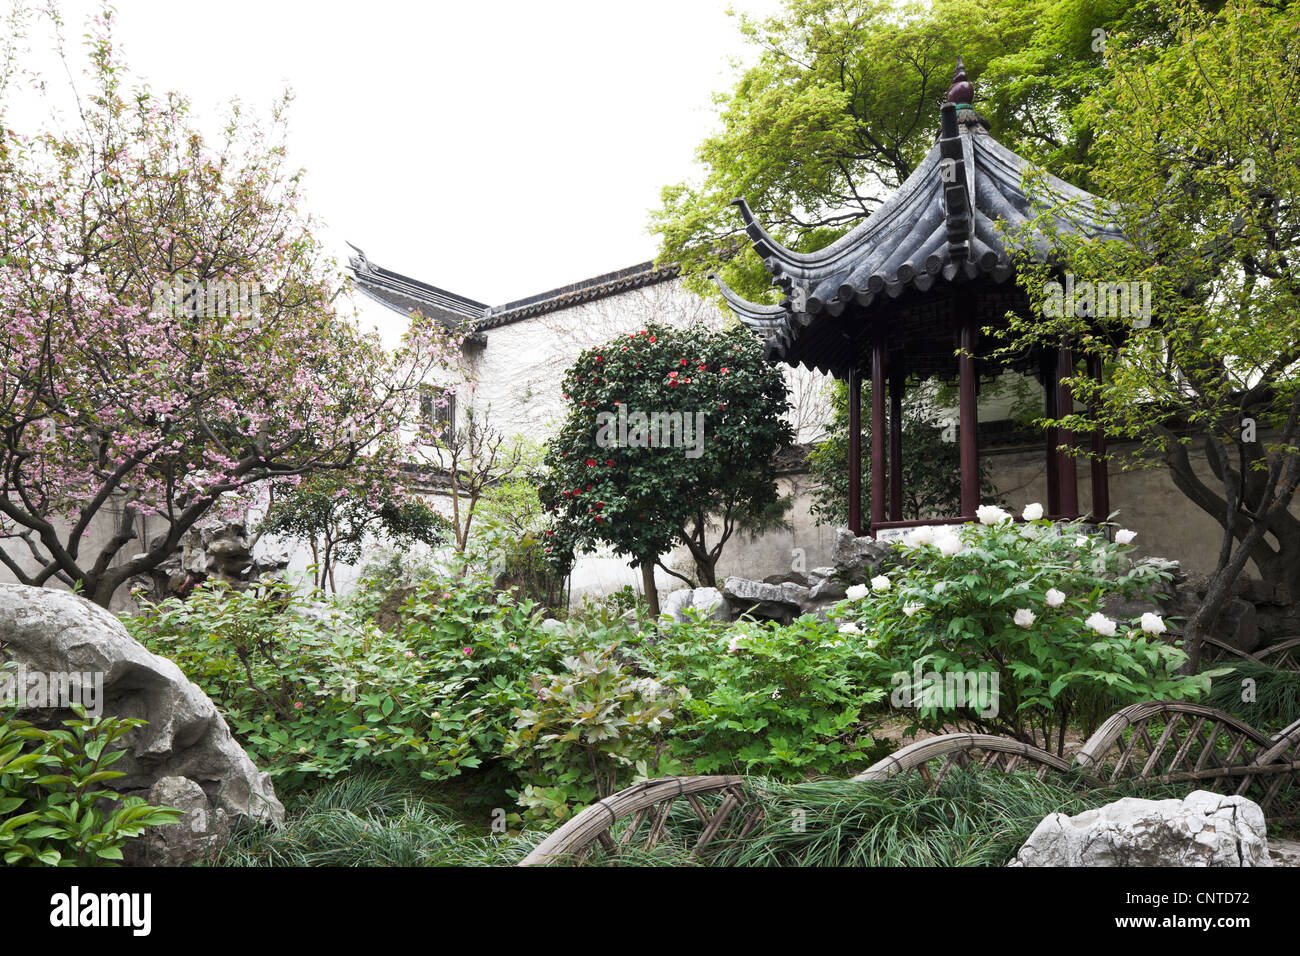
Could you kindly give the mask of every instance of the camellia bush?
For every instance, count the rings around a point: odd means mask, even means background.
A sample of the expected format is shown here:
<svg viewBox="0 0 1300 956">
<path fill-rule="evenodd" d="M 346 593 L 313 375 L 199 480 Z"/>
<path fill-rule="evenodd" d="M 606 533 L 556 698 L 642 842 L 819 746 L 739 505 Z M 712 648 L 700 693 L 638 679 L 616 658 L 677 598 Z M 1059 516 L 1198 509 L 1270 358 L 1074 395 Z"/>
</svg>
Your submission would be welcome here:
<svg viewBox="0 0 1300 956">
<path fill-rule="evenodd" d="M 565 375 L 562 393 L 571 406 L 560 431 L 547 445 L 540 494 L 553 519 L 545 534 L 547 552 L 558 571 L 567 572 L 576 553 L 606 544 L 642 568 L 647 598 L 653 597 L 653 565 L 678 543 L 688 548 L 704 585 L 714 585 L 714 568 L 725 542 L 737 531 L 765 526 L 779 510 L 773 456 L 793 440 L 792 429 L 783 417 L 789 406 L 785 383 L 779 370 L 764 361 L 757 340 L 738 323 L 720 331 L 707 328 L 673 329 L 656 324 L 582 353 Z"/>
<path fill-rule="evenodd" d="M 913 726 L 936 730 L 960 724 L 1064 752 L 1066 729 L 1077 723 L 1086 735 L 1117 706 L 1148 699 L 1195 699 L 1207 691 L 1214 673 L 1184 676 L 1178 673 L 1188 655 L 1164 637 L 1166 623 L 1152 612 L 1133 622 L 1114 621 L 1103 612 L 1108 597 L 1140 597 L 1169 574 L 1152 564 L 1132 563 L 1127 556 L 1134 533 L 1118 529 L 1113 543 L 1104 535 L 1083 533 L 1079 523 L 1056 525 L 1042 519 L 1042 506 L 1030 505 L 1021 524 L 999 507 L 982 506 L 978 525 L 918 529 L 902 540 L 898 566 L 851 590 L 836 612 L 840 633 L 868 643 L 878 662 L 880 680 L 891 688 L 891 704 L 913 714 Z"/>
</svg>

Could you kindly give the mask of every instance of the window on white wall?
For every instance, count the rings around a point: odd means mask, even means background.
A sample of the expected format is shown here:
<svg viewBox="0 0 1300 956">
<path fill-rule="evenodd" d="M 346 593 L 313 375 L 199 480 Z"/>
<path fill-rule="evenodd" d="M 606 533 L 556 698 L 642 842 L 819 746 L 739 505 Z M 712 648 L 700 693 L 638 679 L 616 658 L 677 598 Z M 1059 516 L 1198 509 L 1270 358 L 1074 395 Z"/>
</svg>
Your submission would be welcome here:
<svg viewBox="0 0 1300 956">
<path fill-rule="evenodd" d="M 437 393 L 432 390 L 425 390 L 421 397 L 421 414 L 423 427 L 430 433 L 439 436 L 444 442 L 454 438 L 456 401 L 454 393 L 447 393 L 445 404 L 439 404 Z"/>
</svg>

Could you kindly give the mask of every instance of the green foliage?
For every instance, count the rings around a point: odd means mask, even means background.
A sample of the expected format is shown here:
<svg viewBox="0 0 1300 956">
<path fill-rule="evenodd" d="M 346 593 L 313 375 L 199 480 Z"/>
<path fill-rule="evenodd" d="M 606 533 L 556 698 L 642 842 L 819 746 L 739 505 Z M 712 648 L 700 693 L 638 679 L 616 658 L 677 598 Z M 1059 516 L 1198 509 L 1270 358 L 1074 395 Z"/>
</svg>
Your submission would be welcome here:
<svg viewBox="0 0 1300 956">
<path fill-rule="evenodd" d="M 113 865 L 123 859 L 122 844 L 152 826 L 176 823 L 180 815 L 175 809 L 151 806 L 139 797 L 123 797 L 102 785 L 124 774 L 108 769 L 127 752 L 115 744 L 132 729 L 147 721 L 113 717 L 87 718 L 85 709 L 77 704 L 74 718 L 62 722 L 65 729 L 45 730 L 13 718 L 0 718 L 0 852 L 6 865 L 87 866 Z"/>
<path fill-rule="evenodd" d="M 697 149 L 703 180 L 666 186 L 650 227 L 661 235 L 660 259 L 682 264 L 688 286 L 705 295 L 717 295 L 706 276 L 718 271 L 734 289 L 757 301 L 771 301 L 770 276 L 752 249 L 735 255 L 736 244 L 746 246 L 732 201 L 743 196 L 778 240 L 804 253 L 823 247 L 873 211 L 887 192 L 901 184 L 931 147 L 938 124 L 937 103 L 946 95 L 959 54 L 976 86 L 976 105 L 1002 143 L 1066 176 L 1086 170 L 1093 131 L 1089 118 L 1078 115 L 1081 101 L 1108 78 L 1099 40 L 1123 27 L 1157 43 L 1167 34 L 1159 17 L 1135 0 L 941 0 L 925 6 L 896 0 L 787 0 L 780 11 L 767 18 L 740 17 L 740 31 L 758 50 L 729 93 L 718 97 L 719 126 Z"/>
<path fill-rule="evenodd" d="M 763 361 L 758 343 L 746 329 L 734 323 L 721 332 L 702 327 L 674 329 L 656 325 L 583 352 L 564 377 L 563 392 L 571 408 L 559 433 L 548 443 L 540 495 L 555 519 L 547 532 L 548 550 L 558 570 L 567 571 L 574 553 L 604 543 L 636 563 L 668 552 L 678 542 L 688 547 L 708 584 L 721 549 L 734 530 L 750 521 L 766 519 L 777 496 L 773 455 L 794 438 L 783 416 L 789 407 L 782 373 Z M 688 440 L 684 429 L 677 436 L 686 447 L 660 446 L 661 430 L 646 428 L 645 415 L 678 415 L 692 430 Z M 627 434 L 620 436 L 616 418 L 621 409 L 627 413 Z M 705 540 L 710 516 L 720 528 L 715 541 Z"/>
<path fill-rule="evenodd" d="M 149 648 L 172 659 L 217 703 L 241 742 L 282 787 L 371 766 L 414 773 L 441 780 L 497 758 L 509 728 L 511 711 L 527 700 L 529 675 L 536 669 L 556 668 L 571 648 L 565 635 L 553 637 L 541 629 L 532 604 L 517 602 L 480 581 L 433 578 L 417 584 L 403 606 L 400 627 L 391 634 L 368 621 L 308 603 L 298 594 L 263 595 L 213 585 L 198 589 L 186 601 L 170 600 L 147 608 L 127 622 L 130 632 Z"/>
<path fill-rule="evenodd" d="M 515 727 L 504 748 L 526 763 L 523 788 L 517 796 L 528 817 L 563 819 L 576 807 L 610 795 L 631 781 L 632 769 L 644 778 L 679 773 L 681 768 L 659 761 L 662 732 L 673 718 L 674 696 L 651 678 L 636 678 L 615 656 L 614 646 L 565 657 L 561 674 L 535 674 L 531 683 L 536 701 L 519 710 Z"/>
<path fill-rule="evenodd" d="M 358 476 L 339 472 L 318 474 L 295 486 L 278 482 L 272 489 L 272 504 L 257 530 L 309 543 L 317 570 L 317 587 L 333 589 L 333 569 L 339 564 L 352 564 L 361 559 L 362 545 L 368 537 L 381 537 L 401 547 L 418 542 L 434 546 L 445 540 L 446 521 L 430 506 L 417 498 L 395 492 L 391 486 L 358 487 Z"/>
<path fill-rule="evenodd" d="M 1300 289 L 1293 263 L 1300 244 L 1300 215 L 1295 204 L 1277 200 L 1300 190 L 1300 118 L 1292 105 L 1300 96 L 1295 54 L 1300 12 L 1295 7 L 1235 0 L 1210 15 L 1190 3 L 1161 1 L 1159 11 L 1174 25 L 1166 44 L 1152 45 L 1140 35 L 1117 35 L 1106 45 L 1113 78 L 1081 107 L 1097 131 L 1094 177 L 1102 194 L 1116 199 L 1115 215 L 1131 243 L 1095 241 L 1061 234 L 1039 221 L 1061 252 L 1052 266 L 1024 262 L 1017 277 L 1036 308 L 1011 322 L 1009 350 L 1031 343 L 1066 344 L 1107 366 L 1100 385 L 1079 374 L 1069 380 L 1080 401 L 1064 423 L 1079 434 L 1099 430 L 1136 441 L 1136 465 L 1167 465 L 1179 490 L 1221 524 L 1227 523 L 1211 594 L 1192 623 L 1198 632 L 1216 618 L 1232 582 L 1252 560 L 1266 580 L 1293 588 L 1300 583 L 1300 523 L 1289 510 L 1300 482 Z M 1073 310 L 1061 294 L 1058 270 L 1072 272 L 1076 289 L 1103 281 L 1139 292 L 1139 306 L 1116 316 L 1117 295 L 1077 300 Z M 1209 474 L 1189 454 L 1197 444 L 1208 458 Z"/>
<path fill-rule="evenodd" d="M 954 440 L 944 440 L 944 423 L 936 421 L 932 402 L 913 389 L 909 391 L 903 405 L 903 515 L 905 519 L 957 514 L 960 510 L 960 490 L 959 444 Z M 823 523 L 846 525 L 848 515 L 848 464 L 849 458 L 848 391 L 846 383 L 838 380 L 830 385 L 832 418 L 826 429 L 826 438 L 814 447 L 808 458 L 809 472 L 814 481 L 812 513 Z M 871 437 L 869 415 L 865 415 L 861 439 L 862 463 L 861 502 L 864 514 L 870 514 L 871 489 L 870 449 Z M 995 490 L 988 476 L 988 458 L 982 458 L 980 464 L 982 497 L 987 501 L 995 496 Z M 864 387 L 862 394 L 863 409 L 870 409 L 871 388 Z"/>
<path fill-rule="evenodd" d="M 677 723 L 672 734 L 673 752 L 697 773 L 758 772 L 797 780 L 811 773 L 833 773 L 864 767 L 882 755 L 868 731 L 868 708 L 885 696 L 869 651 L 858 642 L 845 640 L 817 619 L 801 618 L 787 626 L 693 622 L 666 628 L 657 641 L 638 650 L 643 666 L 663 684 L 681 688 Z"/>
<path fill-rule="evenodd" d="M 1030 773 L 961 768 L 951 771 L 935 789 L 917 776 L 868 782 L 848 780 L 819 781 L 785 785 L 770 780 L 750 783 L 767 810 L 759 828 L 748 839 L 724 845 L 710 863 L 716 866 L 1001 866 L 1008 863 L 1042 819 L 1053 813 L 1077 814 L 1128 795 L 1155 798 L 1185 795 L 1185 791 L 1166 784 L 1084 791 L 1070 777 L 1056 776 L 1040 781 Z M 802 827 L 791 825 L 796 816 Z"/>
<path fill-rule="evenodd" d="M 216 861 L 221 866 L 511 866 L 523 858 L 542 835 L 536 834 L 475 835 L 450 810 L 411 785 L 361 773 L 321 786 L 288 811 L 284 826 L 277 829 L 257 827 L 235 835 Z"/>
<path fill-rule="evenodd" d="M 1277 732 L 1300 718 L 1300 673 L 1255 662 L 1242 662 L 1232 664 L 1214 681 L 1204 703 L 1239 717 L 1256 728 L 1266 732 Z"/>
<path fill-rule="evenodd" d="M 868 596 L 851 595 L 834 613 L 862 633 L 880 660 L 879 680 L 893 684 L 891 704 L 910 707 L 914 726 L 937 730 L 961 722 L 1061 752 L 1070 720 L 1081 722 L 1087 734 L 1117 706 L 1148 699 L 1195 699 L 1208 689 L 1211 675 L 1178 676 L 1187 655 L 1178 647 L 1132 626 L 1121 626 L 1100 614 L 1107 598 L 1142 596 L 1169 573 L 1152 565 L 1127 561 L 1128 548 L 1098 535 L 1080 535 L 1078 523 L 1054 527 L 1044 519 L 1015 525 L 1004 512 L 989 525 L 958 526 L 938 538 L 923 536 L 899 547 L 907 558 L 901 566 L 875 579 Z M 963 694 L 927 694 L 931 671 L 944 677 L 983 674 L 998 681 L 993 702 L 965 699 L 970 683 L 959 684 Z M 1048 590 L 1060 592 L 1058 606 L 1048 604 Z M 1018 611 L 1033 616 L 1017 623 Z"/>
</svg>

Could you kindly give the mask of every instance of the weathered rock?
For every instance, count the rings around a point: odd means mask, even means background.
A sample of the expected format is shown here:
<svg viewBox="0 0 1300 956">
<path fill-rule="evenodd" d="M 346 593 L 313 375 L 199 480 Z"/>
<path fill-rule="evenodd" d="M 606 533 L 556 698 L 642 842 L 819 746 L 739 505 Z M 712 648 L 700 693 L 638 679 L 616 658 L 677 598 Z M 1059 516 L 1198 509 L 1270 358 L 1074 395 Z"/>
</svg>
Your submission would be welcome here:
<svg viewBox="0 0 1300 956">
<path fill-rule="evenodd" d="M 178 823 L 148 828 L 140 837 L 128 841 L 124 846 L 124 860 L 131 866 L 183 866 L 212 860 L 231 835 L 231 822 L 223 809 L 213 810 L 207 796 L 198 784 L 186 777 L 170 776 L 158 780 L 145 797 L 152 805 L 175 808 L 183 813 Z"/>
<path fill-rule="evenodd" d="M 192 530 L 182 538 L 180 548 L 151 571 L 133 579 L 133 587 L 144 586 L 151 600 L 158 601 L 174 596 L 185 596 L 198 584 L 211 578 L 217 579 L 237 588 L 244 588 L 254 582 L 282 571 L 289 565 L 289 555 L 283 548 L 254 555 L 252 551 L 252 542 L 244 525 L 237 523 L 223 523 Z M 151 548 L 160 543 L 156 540 L 149 543 Z"/>
<path fill-rule="evenodd" d="M 186 777 L 200 786 L 213 807 L 231 816 L 281 823 L 284 813 L 268 774 L 261 772 L 235 740 L 214 703 L 169 660 L 153 654 L 129 636 L 119 620 L 109 612 L 69 592 L 0 583 L 0 661 L 11 660 L 31 671 L 47 674 L 94 674 L 102 677 L 102 697 L 96 705 L 104 714 L 145 719 L 148 723 L 124 736 L 127 753 L 112 768 L 125 774 L 108 785 L 124 793 L 148 791 L 163 777 Z M 53 727 L 68 716 L 68 711 L 52 707 L 26 707 L 18 716 L 40 726 Z"/>
<path fill-rule="evenodd" d="M 830 577 L 820 581 L 810 588 L 808 597 L 810 601 L 819 603 L 834 602 L 844 599 L 846 595 L 846 587 L 834 578 Z"/>
<path fill-rule="evenodd" d="M 882 561 L 891 551 L 890 544 L 865 537 L 857 537 L 849 529 L 841 529 L 838 533 L 832 553 L 832 561 L 837 570 L 847 583 L 864 583 L 874 576 L 878 567 Z"/>
<path fill-rule="evenodd" d="M 732 576 L 724 584 L 722 593 L 736 613 L 778 620 L 786 624 L 803 612 L 808 600 L 809 589 L 793 583 L 772 585 Z"/>
<path fill-rule="evenodd" d="M 670 593 L 662 603 L 661 616 L 670 617 L 679 624 L 688 621 L 686 612 L 689 608 L 693 615 L 704 620 L 721 621 L 725 622 L 732 620 L 732 610 L 727 598 L 716 588 L 707 587 L 695 589 L 685 588 Z"/>
<path fill-rule="evenodd" d="M 810 582 L 807 576 L 797 571 L 790 571 L 780 574 L 771 575 L 763 579 L 763 583 L 773 585 L 778 585 L 786 583 L 791 583 L 806 587 L 810 586 Z"/>
<path fill-rule="evenodd" d="M 1229 796 L 1197 790 L 1184 799 L 1148 800 L 1128 797 L 1072 817 L 1059 813 L 1050 815 L 1041 822 L 1018 853 L 1011 866 L 1170 866 L 1215 867 L 1273 866 L 1268 850 L 1265 819 L 1260 806 L 1242 796 Z"/>
</svg>

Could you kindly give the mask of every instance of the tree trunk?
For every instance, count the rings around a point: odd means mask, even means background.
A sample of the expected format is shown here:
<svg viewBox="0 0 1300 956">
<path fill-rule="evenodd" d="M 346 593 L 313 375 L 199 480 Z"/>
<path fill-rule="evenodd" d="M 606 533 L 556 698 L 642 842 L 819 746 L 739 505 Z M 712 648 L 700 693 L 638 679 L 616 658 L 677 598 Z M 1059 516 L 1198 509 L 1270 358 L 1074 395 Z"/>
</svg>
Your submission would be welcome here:
<svg viewBox="0 0 1300 956">
<path fill-rule="evenodd" d="M 659 604 L 654 574 L 655 558 L 649 557 L 641 560 L 641 568 L 643 589 L 646 599 L 648 610 L 651 616 L 657 618 L 660 613 Z"/>
</svg>

